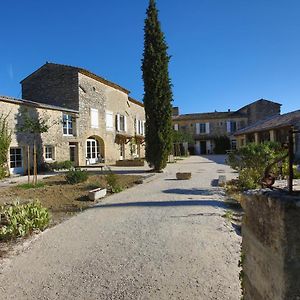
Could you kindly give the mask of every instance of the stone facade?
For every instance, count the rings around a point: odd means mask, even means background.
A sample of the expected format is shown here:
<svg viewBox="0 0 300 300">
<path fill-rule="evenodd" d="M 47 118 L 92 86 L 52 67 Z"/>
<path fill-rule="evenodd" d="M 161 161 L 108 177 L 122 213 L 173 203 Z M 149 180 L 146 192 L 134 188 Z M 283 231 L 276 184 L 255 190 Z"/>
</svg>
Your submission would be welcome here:
<svg viewBox="0 0 300 300">
<path fill-rule="evenodd" d="M 255 121 L 263 119 L 280 113 L 280 104 L 268 100 L 260 99 L 236 111 L 219 112 L 191 114 L 180 115 L 177 107 L 173 109 L 173 121 L 174 129 L 177 130 L 188 133 L 193 136 L 194 142 L 188 145 L 191 154 L 211 154 L 216 152 L 217 146 L 216 144 L 220 141 L 219 137 L 229 137 L 230 143 L 228 150 L 235 149 L 237 145 L 236 137 L 234 136 L 235 132 L 251 124 Z"/>
<path fill-rule="evenodd" d="M 244 290 L 244 300 L 295 300 L 300 299 L 300 237 L 299 233 L 300 219 L 300 204 L 299 195 L 291 196 L 284 192 L 272 191 L 249 191 L 241 202 L 245 212 L 243 219 L 242 232 L 243 275 L 242 278 Z"/>
<path fill-rule="evenodd" d="M 14 132 L 13 137 L 12 147 L 22 148 L 22 158 L 23 162 L 21 170 L 10 170 L 17 173 L 22 170 L 26 169 L 25 146 L 31 136 L 23 134 L 23 141 L 19 140 L 20 134 L 15 131 L 16 125 L 15 121 L 19 111 L 26 107 L 29 113 L 34 117 L 45 115 L 51 127 L 47 133 L 40 136 L 38 142 L 40 157 L 40 162 L 45 159 L 47 162 L 71 160 L 77 165 L 82 166 L 104 162 L 110 165 L 121 159 L 144 158 L 144 138 L 145 116 L 143 104 L 128 96 L 129 91 L 119 86 L 83 69 L 67 66 L 47 63 L 22 81 L 23 99 L 15 99 L 7 97 L 0 98 L 4 105 L 0 108 L 0 113 L 7 114 L 9 111 L 9 123 Z M 46 154 L 47 150 L 44 145 L 51 147 L 53 152 Z M 12 153 L 16 156 L 20 153 Z"/>
</svg>

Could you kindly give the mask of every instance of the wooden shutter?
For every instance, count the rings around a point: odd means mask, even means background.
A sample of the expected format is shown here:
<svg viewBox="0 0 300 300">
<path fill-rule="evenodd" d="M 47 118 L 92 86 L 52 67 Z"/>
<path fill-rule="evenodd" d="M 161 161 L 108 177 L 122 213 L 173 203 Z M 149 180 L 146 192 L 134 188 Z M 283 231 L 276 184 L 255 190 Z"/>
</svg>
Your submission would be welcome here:
<svg viewBox="0 0 300 300">
<path fill-rule="evenodd" d="M 206 133 L 209 134 L 210 132 L 210 123 L 207 122 L 206 125 Z"/>
</svg>

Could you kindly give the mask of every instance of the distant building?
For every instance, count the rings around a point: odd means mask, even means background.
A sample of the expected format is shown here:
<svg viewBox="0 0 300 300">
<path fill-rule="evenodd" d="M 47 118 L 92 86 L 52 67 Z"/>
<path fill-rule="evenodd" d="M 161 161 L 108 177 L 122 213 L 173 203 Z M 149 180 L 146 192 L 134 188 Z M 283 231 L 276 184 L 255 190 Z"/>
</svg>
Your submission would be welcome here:
<svg viewBox="0 0 300 300">
<path fill-rule="evenodd" d="M 228 137 L 229 143 L 228 150 L 237 148 L 237 140 L 234 134 L 238 131 L 256 122 L 256 121 L 280 114 L 280 110 L 281 104 L 264 99 L 260 99 L 243 107 L 236 111 L 219 112 L 184 114 L 179 114 L 179 108 L 173 108 L 173 123 L 174 129 L 191 134 L 193 138 L 194 142 L 189 144 L 188 147 L 190 154 L 194 154 L 198 155 L 203 154 L 215 154 L 220 138 L 224 138 Z"/>
<path fill-rule="evenodd" d="M 236 132 L 235 136 L 237 140 L 237 146 L 241 147 L 251 142 L 260 143 L 267 141 L 274 141 L 283 144 L 288 143 L 289 130 L 300 130 L 300 110 L 280 115 L 275 115 L 263 120 L 258 121 L 251 125 L 247 127 Z M 297 159 L 300 159 L 300 134 L 296 134 L 294 138 L 295 149 L 294 150 Z"/>
<path fill-rule="evenodd" d="M 144 157 L 144 142 L 145 114 L 143 104 L 129 96 L 129 91 L 122 87 L 84 69 L 76 67 L 47 63 L 21 81 L 22 87 L 22 100 L 0 95 L 0 114 L 8 115 L 9 125 L 13 132 L 12 141 L 9 156 L 9 164 L 11 173 L 23 173 L 27 167 L 26 145 L 31 137 L 16 130 L 18 123 L 22 122 L 22 114 L 26 109 L 32 117 L 41 116 L 47 118 L 51 126 L 48 132 L 40 136 L 38 140 L 40 163 L 44 161 L 49 162 L 71 160 L 77 165 L 87 165 L 102 162 L 110 164 L 120 160 L 138 157 Z"/>
</svg>

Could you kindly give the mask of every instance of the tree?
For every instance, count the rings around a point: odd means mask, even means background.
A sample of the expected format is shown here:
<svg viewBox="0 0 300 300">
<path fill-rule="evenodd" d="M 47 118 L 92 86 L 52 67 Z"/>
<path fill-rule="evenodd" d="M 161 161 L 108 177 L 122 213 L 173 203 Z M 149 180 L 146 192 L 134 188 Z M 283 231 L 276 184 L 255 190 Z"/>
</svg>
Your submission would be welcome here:
<svg viewBox="0 0 300 300">
<path fill-rule="evenodd" d="M 47 132 L 50 127 L 48 124 L 48 119 L 40 116 L 38 114 L 34 109 L 30 115 L 28 109 L 22 109 L 19 114 L 19 117 L 22 121 L 22 123 L 18 125 L 18 132 L 23 133 L 30 134 L 33 138 L 33 184 L 35 185 L 37 182 L 37 137 L 40 137 L 41 134 Z M 28 144 L 27 148 L 28 158 L 28 167 L 27 165 L 28 173 L 28 184 L 30 180 L 30 147 Z"/>
<path fill-rule="evenodd" d="M 146 159 L 149 164 L 155 171 L 159 171 L 166 167 L 168 157 L 172 148 L 172 93 L 171 84 L 169 76 L 168 65 L 170 58 L 167 53 L 167 46 L 163 32 L 161 30 L 160 23 L 158 19 L 158 11 L 156 7 L 155 0 L 150 0 L 146 15 L 144 30 L 144 49 L 142 63 L 142 67 L 144 86 L 144 100 L 146 119 L 145 141 Z"/>
<path fill-rule="evenodd" d="M 8 123 L 7 121 L 8 115 L 4 116 L 5 115 L 0 115 L 0 179 L 8 175 L 9 174 L 8 169 L 7 160 L 8 152 L 11 141 L 11 132 L 8 127 Z"/>
</svg>

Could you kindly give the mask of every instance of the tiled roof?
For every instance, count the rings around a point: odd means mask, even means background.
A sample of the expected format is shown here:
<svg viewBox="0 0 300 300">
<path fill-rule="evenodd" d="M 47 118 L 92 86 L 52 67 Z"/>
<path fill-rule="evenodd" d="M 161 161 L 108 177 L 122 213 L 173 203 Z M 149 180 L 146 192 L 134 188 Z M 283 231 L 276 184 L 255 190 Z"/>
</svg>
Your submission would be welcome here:
<svg viewBox="0 0 300 300">
<path fill-rule="evenodd" d="M 298 110 L 285 114 L 272 116 L 266 119 L 257 122 L 252 125 L 242 129 L 236 132 L 235 135 L 239 135 L 263 131 L 280 128 L 294 125 L 299 122 L 300 122 L 300 110 Z"/>
<path fill-rule="evenodd" d="M 256 103 L 260 102 L 269 103 L 276 104 L 280 106 L 283 104 L 280 104 L 280 103 L 265 99 L 261 98 L 261 99 L 255 101 L 250 103 L 251 104 L 248 104 L 237 110 L 237 112 L 239 112 L 243 110 Z"/>
<path fill-rule="evenodd" d="M 201 113 L 187 114 L 183 114 L 176 116 L 172 116 L 173 121 L 180 120 L 188 120 L 215 119 L 226 119 L 242 117 L 246 117 L 246 115 L 241 113 L 233 112 L 212 112 L 208 113 Z"/>
<path fill-rule="evenodd" d="M 48 62 L 35 71 L 22 80 L 21 83 L 29 78 L 33 75 L 38 72 L 43 68 L 48 65 L 58 66 L 75 69 L 76 70 L 80 73 L 85 75 L 98 81 L 105 84 L 105 85 L 110 86 L 123 92 L 129 95 L 130 91 L 124 88 L 117 84 L 110 81 L 91 72 L 87 70 L 82 68 L 69 65 L 60 64 L 52 63 L 48 63 Z"/>
<path fill-rule="evenodd" d="M 128 97 L 128 100 L 131 101 L 131 102 L 136 104 L 142 107 L 144 107 L 144 104 L 141 102 L 131 97 Z"/>
<path fill-rule="evenodd" d="M 23 99 L 13 98 L 15 97 L 1 96 L 0 94 L 0 101 L 12 103 L 22 105 L 32 106 L 34 107 L 61 111 L 75 113 L 79 113 L 79 112 L 75 110 L 69 109 L 63 107 L 45 104 Z"/>
</svg>

